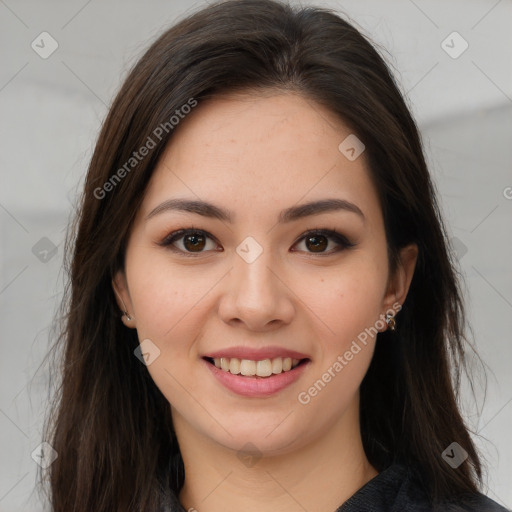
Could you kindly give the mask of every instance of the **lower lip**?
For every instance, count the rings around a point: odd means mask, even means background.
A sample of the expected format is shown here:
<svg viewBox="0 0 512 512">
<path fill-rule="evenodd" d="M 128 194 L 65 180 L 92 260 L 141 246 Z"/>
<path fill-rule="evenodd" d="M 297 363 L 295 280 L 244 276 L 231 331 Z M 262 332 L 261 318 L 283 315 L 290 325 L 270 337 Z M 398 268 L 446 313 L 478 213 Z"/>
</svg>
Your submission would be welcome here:
<svg viewBox="0 0 512 512">
<path fill-rule="evenodd" d="M 216 379 L 227 388 L 231 391 L 239 395 L 249 397 L 267 397 L 277 393 L 293 383 L 304 373 L 311 361 L 309 360 L 298 365 L 294 369 L 267 377 L 246 376 L 236 375 L 218 368 L 214 365 L 205 360 L 203 361 Z"/>
</svg>

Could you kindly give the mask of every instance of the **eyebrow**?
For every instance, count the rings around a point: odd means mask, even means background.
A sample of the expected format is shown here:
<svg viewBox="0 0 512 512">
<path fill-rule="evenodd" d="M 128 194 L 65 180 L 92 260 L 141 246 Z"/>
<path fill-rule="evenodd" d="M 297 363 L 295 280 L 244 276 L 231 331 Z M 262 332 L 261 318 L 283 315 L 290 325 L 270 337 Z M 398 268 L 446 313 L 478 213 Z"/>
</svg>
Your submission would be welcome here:
<svg viewBox="0 0 512 512">
<path fill-rule="evenodd" d="M 358 206 L 346 200 L 333 198 L 314 201 L 282 210 L 278 217 L 278 223 L 287 223 L 310 216 L 335 211 L 348 211 L 356 214 L 365 220 L 365 216 Z M 146 220 L 147 220 L 161 213 L 169 211 L 182 211 L 197 214 L 206 217 L 214 218 L 232 223 L 234 219 L 234 214 L 228 210 L 223 209 L 211 203 L 199 200 L 177 199 L 169 199 L 157 206 L 147 215 Z"/>
</svg>

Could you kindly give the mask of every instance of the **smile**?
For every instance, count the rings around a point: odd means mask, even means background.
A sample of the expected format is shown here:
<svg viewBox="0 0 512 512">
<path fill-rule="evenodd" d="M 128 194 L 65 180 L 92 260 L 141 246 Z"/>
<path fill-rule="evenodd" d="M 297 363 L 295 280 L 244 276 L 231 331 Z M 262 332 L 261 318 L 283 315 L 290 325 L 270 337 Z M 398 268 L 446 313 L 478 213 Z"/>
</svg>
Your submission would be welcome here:
<svg viewBox="0 0 512 512">
<path fill-rule="evenodd" d="M 223 357 L 219 358 L 207 358 L 208 361 L 224 371 L 235 375 L 264 377 L 268 377 L 290 371 L 299 365 L 303 360 L 287 357 L 278 357 L 271 359 L 256 360 Z"/>
<path fill-rule="evenodd" d="M 246 359 L 222 357 L 218 358 L 204 357 L 203 362 L 216 381 L 224 388 L 237 395 L 250 398 L 265 398 L 275 395 L 297 381 L 310 365 L 312 361 L 308 358 L 301 359 L 286 357 L 278 357 L 262 359 Z"/>
</svg>

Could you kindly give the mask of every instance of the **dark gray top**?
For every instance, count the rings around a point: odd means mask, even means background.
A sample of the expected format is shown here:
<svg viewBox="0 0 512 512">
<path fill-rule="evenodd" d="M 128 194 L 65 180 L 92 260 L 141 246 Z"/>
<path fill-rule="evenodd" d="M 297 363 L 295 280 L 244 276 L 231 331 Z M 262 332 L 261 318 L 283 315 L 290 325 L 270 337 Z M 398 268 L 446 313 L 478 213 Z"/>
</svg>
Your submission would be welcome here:
<svg viewBox="0 0 512 512">
<path fill-rule="evenodd" d="M 413 477 L 413 473 L 407 467 L 397 464 L 393 464 L 372 479 L 361 488 L 334 512 L 511 512 L 484 495 L 478 494 L 444 504 L 434 509 L 428 505 L 428 501 L 421 487 Z M 177 498 L 169 494 L 161 512 L 187 512 L 179 502 Z"/>
</svg>

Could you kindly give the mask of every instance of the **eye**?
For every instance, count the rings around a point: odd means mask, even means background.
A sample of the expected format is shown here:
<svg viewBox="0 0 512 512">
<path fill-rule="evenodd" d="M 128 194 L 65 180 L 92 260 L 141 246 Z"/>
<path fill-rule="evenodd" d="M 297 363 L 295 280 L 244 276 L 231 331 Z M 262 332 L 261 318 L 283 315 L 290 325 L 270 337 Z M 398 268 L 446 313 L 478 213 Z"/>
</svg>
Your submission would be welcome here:
<svg viewBox="0 0 512 512">
<path fill-rule="evenodd" d="M 158 244 L 186 256 L 191 256 L 205 252 L 203 249 L 215 250 L 215 242 L 212 247 L 208 248 L 207 240 L 209 239 L 215 241 L 214 237 L 207 232 L 203 230 L 192 228 L 185 229 L 181 229 L 170 234 L 161 242 Z M 180 248 L 174 245 L 179 241 Z"/>
<path fill-rule="evenodd" d="M 309 231 L 298 240 L 304 244 L 307 252 L 319 254 L 331 254 L 354 246 L 355 244 L 350 242 L 345 236 L 333 230 L 321 229 L 317 230 L 313 230 Z M 325 251 L 325 250 L 329 244 L 329 240 L 333 241 L 339 247 L 329 250 L 331 251 Z"/>
<path fill-rule="evenodd" d="M 175 252 L 185 256 L 192 256 L 203 253 L 209 250 L 216 250 L 217 243 L 214 237 L 209 233 L 204 230 L 193 228 L 181 229 L 171 233 L 162 240 L 158 245 L 166 247 Z M 294 245 L 294 248 L 299 242 L 304 243 L 306 248 L 305 252 L 322 255 L 336 253 L 348 248 L 352 247 L 357 244 L 352 243 L 343 235 L 334 230 L 322 229 L 311 230 L 302 235 Z M 325 250 L 329 245 L 329 240 L 338 246 L 328 251 Z M 213 241 L 212 245 L 208 248 L 208 240 Z"/>
</svg>

